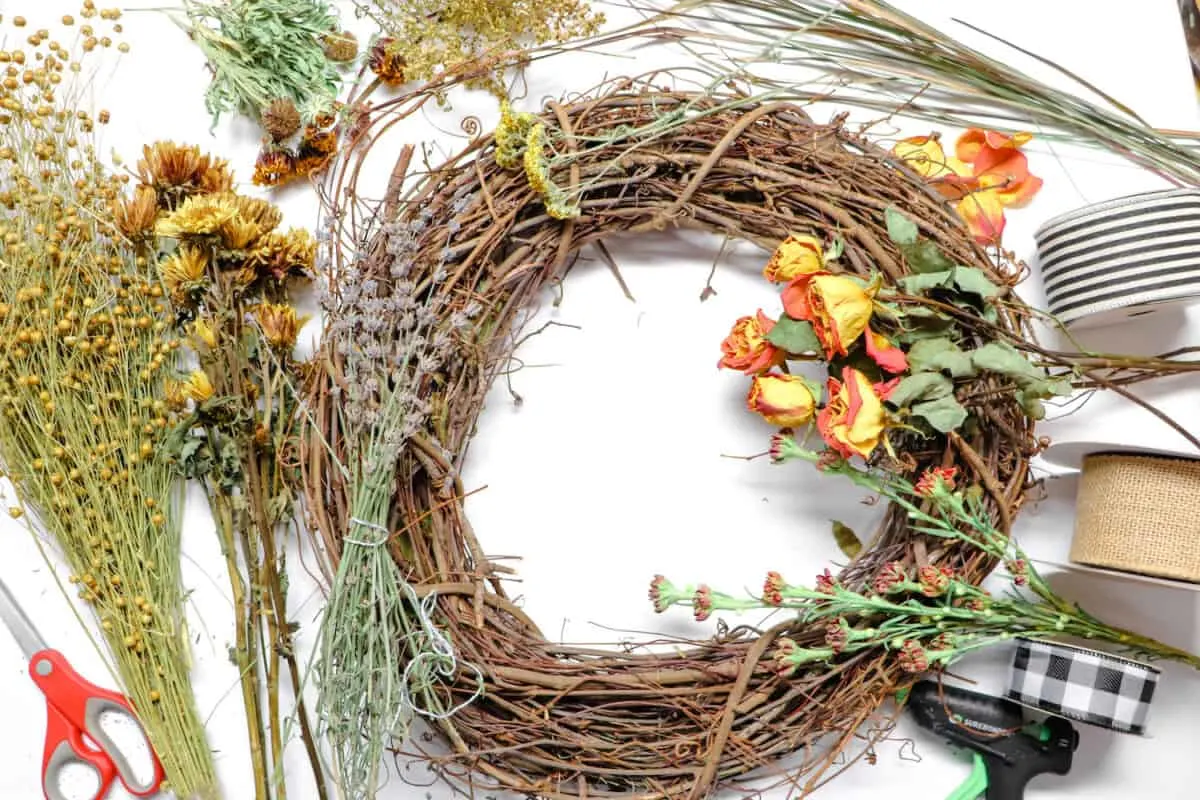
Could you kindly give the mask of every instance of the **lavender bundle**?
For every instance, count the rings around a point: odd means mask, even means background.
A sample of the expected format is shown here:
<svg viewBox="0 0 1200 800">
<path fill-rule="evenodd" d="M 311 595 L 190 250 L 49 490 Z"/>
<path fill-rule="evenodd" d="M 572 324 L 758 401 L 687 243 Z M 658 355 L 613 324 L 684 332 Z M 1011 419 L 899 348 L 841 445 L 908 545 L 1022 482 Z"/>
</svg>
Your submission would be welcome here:
<svg viewBox="0 0 1200 800">
<path fill-rule="evenodd" d="M 327 340 L 340 369 L 333 390 L 341 396 L 340 424 L 345 448 L 343 467 L 349 486 L 350 505 L 341 555 L 324 615 L 319 674 L 321 712 L 333 749 L 342 787 L 349 798 L 374 798 L 383 754 L 392 737 L 403 738 L 414 712 L 436 718 L 454 712 L 441 707 L 435 685 L 456 675 L 458 667 L 451 645 L 432 620 L 434 594 L 419 598 L 388 549 L 398 522 L 392 498 L 398 469 L 407 469 L 406 448 L 415 439 L 436 448 L 428 427 L 432 409 L 427 389 L 453 351 L 453 333 L 470 325 L 472 308 L 441 314 L 445 301 L 437 283 L 417 284 L 409 275 L 419 230 L 430 221 L 426 216 L 418 223 L 387 225 L 387 272 L 377 278 L 366 258 L 354 257 L 332 283 L 324 304 L 328 317 Z"/>
</svg>

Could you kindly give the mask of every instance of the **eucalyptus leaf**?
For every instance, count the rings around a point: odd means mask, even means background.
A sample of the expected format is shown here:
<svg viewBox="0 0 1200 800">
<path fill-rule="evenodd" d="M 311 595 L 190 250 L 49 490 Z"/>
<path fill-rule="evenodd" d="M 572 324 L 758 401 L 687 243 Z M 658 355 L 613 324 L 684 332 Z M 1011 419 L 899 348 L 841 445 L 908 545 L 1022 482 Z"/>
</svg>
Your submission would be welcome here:
<svg viewBox="0 0 1200 800">
<path fill-rule="evenodd" d="M 885 222 L 889 238 L 898 245 L 913 245 L 918 239 L 918 226 L 907 217 L 892 206 L 885 210 Z"/>
<path fill-rule="evenodd" d="M 783 315 L 776 323 L 766 337 L 767 341 L 788 353 L 795 354 L 816 353 L 821 351 L 821 345 L 810 323 Z"/>
<path fill-rule="evenodd" d="M 967 410 L 952 396 L 946 396 L 937 399 L 919 403 L 911 407 L 911 413 L 915 416 L 923 418 L 933 429 L 941 433 L 949 433 L 960 428 L 967 418 Z"/>
<path fill-rule="evenodd" d="M 906 259 L 908 265 L 914 273 L 928 273 L 945 272 L 955 269 L 955 262 L 946 256 L 931 239 L 921 239 L 910 245 L 902 245 L 900 248 Z"/>
<path fill-rule="evenodd" d="M 942 337 L 923 339 L 915 342 L 908 352 L 908 362 L 912 372 L 947 372 L 954 378 L 975 376 L 976 370 L 970 355 L 963 351 L 950 338 Z"/>
<path fill-rule="evenodd" d="M 1050 381 L 1044 370 L 1031 363 L 1022 353 L 1012 346 L 1003 342 L 990 342 L 973 351 L 970 356 L 976 369 L 990 371 L 1009 377 L 1022 386 L 1033 384 L 1045 384 Z"/>
<path fill-rule="evenodd" d="M 954 283 L 961 291 L 973 294 L 985 299 L 997 296 L 1000 292 L 1000 288 L 981 270 L 975 267 L 957 266 L 954 270 Z"/>
<path fill-rule="evenodd" d="M 917 403 L 936 400 L 953 395 L 954 389 L 952 381 L 944 375 L 934 372 L 924 372 L 909 376 L 901 380 L 888 396 L 887 402 L 899 408 L 910 407 Z"/>
<path fill-rule="evenodd" d="M 912 295 L 920 295 L 934 289 L 943 289 L 948 288 L 952 285 L 955 273 L 952 269 L 940 272 L 919 273 L 906 276 L 900 279 L 898 283 L 901 289 L 906 293 Z"/>
</svg>

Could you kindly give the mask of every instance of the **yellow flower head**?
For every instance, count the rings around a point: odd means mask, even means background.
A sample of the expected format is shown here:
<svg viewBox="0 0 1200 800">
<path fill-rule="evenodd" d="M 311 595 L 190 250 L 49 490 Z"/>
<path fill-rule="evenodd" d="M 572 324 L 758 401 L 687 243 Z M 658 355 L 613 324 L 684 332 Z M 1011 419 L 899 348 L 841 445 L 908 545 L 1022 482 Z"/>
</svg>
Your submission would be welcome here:
<svg viewBox="0 0 1200 800">
<path fill-rule="evenodd" d="M 182 392 L 185 397 L 194 401 L 198 404 L 205 402 L 213 396 L 214 389 L 206 374 L 201 369 L 192 372 L 182 386 Z"/>
<path fill-rule="evenodd" d="M 160 262 L 159 269 L 164 284 L 168 292 L 174 297 L 178 297 L 191 286 L 196 284 L 204 278 L 207 261 L 204 251 L 184 244 Z"/>
<path fill-rule="evenodd" d="M 769 423 L 783 427 L 798 427 L 806 424 L 812 419 L 816 404 L 816 398 L 804 379 L 795 375 L 776 373 L 767 373 L 753 378 L 747 398 L 747 408 L 758 413 Z"/>
<path fill-rule="evenodd" d="M 299 330 L 307 318 L 298 318 L 293 307 L 285 304 L 262 303 L 255 310 L 254 316 L 260 327 L 266 341 L 273 347 L 288 352 L 294 347 Z"/>
<path fill-rule="evenodd" d="M 235 209 L 235 215 L 221 226 L 218 232 L 223 246 L 230 250 L 247 250 L 252 248 L 260 238 L 276 228 L 282 220 L 282 214 L 276 206 L 264 200 L 228 193 L 221 198 Z"/>
<path fill-rule="evenodd" d="M 857 455 L 867 459 L 879 444 L 887 425 L 887 413 L 880 393 L 883 387 L 874 386 L 863 373 L 851 368 L 845 368 L 842 375 L 843 381 L 830 377 L 827 382 L 828 399 L 825 408 L 818 414 L 817 421 L 818 430 L 828 446 L 847 458 Z"/>
<path fill-rule="evenodd" d="M 496 128 L 494 136 L 496 149 L 495 158 L 497 165 L 505 169 L 514 169 L 520 166 L 522 157 L 530 131 L 536 121 L 536 117 L 528 112 L 514 113 L 506 100 L 501 102 L 501 118 Z"/>
<path fill-rule="evenodd" d="M 216 347 L 216 335 L 212 326 L 206 318 L 198 317 L 192 324 L 192 334 L 195 340 L 210 349 Z"/>
<path fill-rule="evenodd" d="M 114 218 L 118 228 L 129 239 L 138 239 L 153 229 L 158 212 L 158 199 L 156 191 L 151 187 L 143 184 L 138 186 L 131 197 L 124 198 L 116 203 L 114 209 Z"/>
<path fill-rule="evenodd" d="M 811 274 L 824 269 L 824 254 L 821 240 L 813 235 L 790 235 L 779 246 L 771 257 L 763 272 L 767 280 L 777 283 L 786 283 L 802 275 Z"/>
<path fill-rule="evenodd" d="M 874 308 L 874 291 L 865 289 L 852 279 L 845 276 L 818 272 L 798 276 L 782 292 L 783 305 L 789 317 L 810 322 L 828 358 L 847 355 L 849 346 L 867 330 Z"/>
<path fill-rule="evenodd" d="M 289 275 L 305 275 L 311 272 L 315 263 L 317 243 L 306 229 L 291 229 L 285 233 L 274 231 L 263 237 L 249 255 L 248 263 L 253 266 L 261 277 L 270 276 L 277 280 L 281 280 Z"/>
<path fill-rule="evenodd" d="M 173 238 L 180 238 L 213 234 L 236 215 L 238 209 L 228 200 L 232 195 L 224 194 L 216 195 L 199 195 L 188 198 L 178 209 L 159 220 L 155 228 L 157 235 Z"/>
<path fill-rule="evenodd" d="M 138 176 L 142 183 L 160 190 L 181 190 L 185 194 L 200 192 L 206 193 L 228 191 L 232 185 L 232 175 L 226 162 L 201 153 L 199 146 L 180 145 L 169 141 L 162 141 L 143 147 L 143 158 L 137 164 Z"/>
</svg>

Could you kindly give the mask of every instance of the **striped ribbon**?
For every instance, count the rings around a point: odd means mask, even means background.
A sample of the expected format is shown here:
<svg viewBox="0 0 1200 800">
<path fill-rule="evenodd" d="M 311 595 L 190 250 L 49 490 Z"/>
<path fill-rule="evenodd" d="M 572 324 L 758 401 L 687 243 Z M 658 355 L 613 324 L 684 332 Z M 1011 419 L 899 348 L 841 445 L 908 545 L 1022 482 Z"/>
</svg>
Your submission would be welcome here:
<svg viewBox="0 0 1200 800">
<path fill-rule="evenodd" d="M 1050 311 L 1063 323 L 1077 329 L 1112 324 L 1170 306 L 1176 306 L 1200 300 L 1200 189 L 1184 188 L 1138 194 L 1090 205 L 1049 220 L 1036 231 L 1037 257 Z"/>
</svg>

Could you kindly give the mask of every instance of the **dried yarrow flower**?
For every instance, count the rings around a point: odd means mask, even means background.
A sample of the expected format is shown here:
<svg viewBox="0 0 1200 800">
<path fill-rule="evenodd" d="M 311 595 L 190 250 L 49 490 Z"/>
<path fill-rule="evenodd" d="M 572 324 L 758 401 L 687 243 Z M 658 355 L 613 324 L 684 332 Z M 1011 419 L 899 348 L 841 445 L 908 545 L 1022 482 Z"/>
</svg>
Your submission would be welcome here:
<svg viewBox="0 0 1200 800">
<path fill-rule="evenodd" d="M 274 141 L 280 142 L 296 133 L 301 128 L 302 120 L 294 102 L 289 98 L 275 98 L 262 110 L 261 121 L 263 128 Z"/>
<path fill-rule="evenodd" d="M 769 571 L 764 582 L 763 597 L 764 602 L 770 605 L 775 606 L 781 605 L 783 601 L 782 592 L 786 585 L 785 581 L 780 573 L 776 571 Z"/>
<path fill-rule="evenodd" d="M 710 617 L 713 610 L 713 606 L 711 594 L 711 590 L 707 585 L 701 584 L 697 589 L 693 597 L 693 616 L 697 622 L 704 622 Z"/>
</svg>

